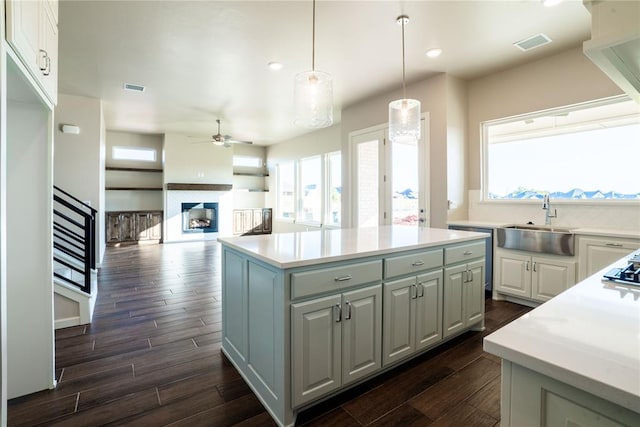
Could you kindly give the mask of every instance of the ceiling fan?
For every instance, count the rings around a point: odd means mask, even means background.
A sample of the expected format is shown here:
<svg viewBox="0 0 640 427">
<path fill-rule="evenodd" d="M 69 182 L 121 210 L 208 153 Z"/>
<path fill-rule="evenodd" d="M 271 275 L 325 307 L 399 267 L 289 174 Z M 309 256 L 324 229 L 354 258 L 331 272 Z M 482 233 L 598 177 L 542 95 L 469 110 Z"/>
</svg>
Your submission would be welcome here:
<svg viewBox="0 0 640 427">
<path fill-rule="evenodd" d="M 252 144 L 254 143 L 251 141 L 234 140 L 231 136 L 227 135 L 222 135 L 220 132 L 221 119 L 217 119 L 217 134 L 212 135 L 210 140 L 206 141 L 200 141 L 203 142 L 211 142 L 215 145 L 219 146 L 230 147 L 231 144 Z"/>
</svg>

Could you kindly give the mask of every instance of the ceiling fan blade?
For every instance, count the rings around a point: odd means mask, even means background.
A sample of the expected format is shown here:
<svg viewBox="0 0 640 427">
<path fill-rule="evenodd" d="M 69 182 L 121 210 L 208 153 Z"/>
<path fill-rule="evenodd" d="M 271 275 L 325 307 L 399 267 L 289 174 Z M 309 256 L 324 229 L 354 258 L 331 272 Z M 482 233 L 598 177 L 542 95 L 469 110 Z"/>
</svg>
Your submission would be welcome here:
<svg viewBox="0 0 640 427">
<path fill-rule="evenodd" d="M 245 141 L 239 140 L 229 139 L 224 142 L 238 144 L 253 144 L 253 142 L 251 141 Z"/>
</svg>

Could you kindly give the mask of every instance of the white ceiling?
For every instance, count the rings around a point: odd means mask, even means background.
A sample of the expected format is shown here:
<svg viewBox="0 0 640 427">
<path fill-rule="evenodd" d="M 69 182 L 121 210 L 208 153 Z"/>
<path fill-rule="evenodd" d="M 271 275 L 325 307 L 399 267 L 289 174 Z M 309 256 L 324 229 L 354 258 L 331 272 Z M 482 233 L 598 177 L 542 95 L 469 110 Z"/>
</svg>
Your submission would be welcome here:
<svg viewBox="0 0 640 427">
<path fill-rule="evenodd" d="M 106 129 L 158 133 L 172 132 L 202 136 L 216 132 L 215 118 L 222 118 L 222 133 L 267 146 L 310 131 L 293 126 L 293 82 L 295 73 L 311 69 L 311 39 L 312 1 L 81 1 L 61 0 L 59 10 L 59 92 L 103 99 Z M 316 4 L 316 69 L 330 73 L 334 80 L 334 122 L 339 122 L 341 109 L 376 94 L 400 88 L 402 75 L 401 28 L 396 22 L 397 15 L 408 14 L 411 20 L 405 29 L 407 80 L 413 83 L 441 71 L 465 79 L 471 79 L 580 45 L 590 37 L 590 15 L 580 0 L 567 0 L 555 7 L 544 7 L 540 0 L 470 1 L 331 1 L 319 0 Z M 546 33 L 554 42 L 528 52 L 522 52 L 511 44 L 538 33 Z M 125 82 L 147 86 L 144 93 L 125 92 L 122 88 Z M 431 47 L 442 47 L 443 53 L 438 59 L 428 59 L 424 53 Z M 269 61 L 279 61 L 285 66 L 277 72 L 266 67 Z"/>
</svg>

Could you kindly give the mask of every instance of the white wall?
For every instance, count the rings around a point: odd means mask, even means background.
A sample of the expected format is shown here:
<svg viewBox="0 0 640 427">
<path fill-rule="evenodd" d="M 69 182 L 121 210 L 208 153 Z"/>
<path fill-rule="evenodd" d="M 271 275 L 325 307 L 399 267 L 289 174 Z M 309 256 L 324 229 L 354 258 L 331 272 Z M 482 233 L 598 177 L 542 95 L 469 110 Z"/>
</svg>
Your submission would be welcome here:
<svg viewBox="0 0 640 427">
<path fill-rule="evenodd" d="M 102 260 L 105 248 L 105 239 L 104 214 L 105 210 L 104 197 L 104 146 L 105 142 L 103 136 L 102 103 L 99 99 L 59 94 L 55 114 L 54 137 L 54 184 L 83 201 L 87 202 L 98 211 L 96 221 L 98 232 L 98 238 L 96 245 L 97 263 Z M 65 134 L 60 131 L 61 124 L 71 124 L 80 127 L 80 134 Z"/>
<path fill-rule="evenodd" d="M 163 169 L 163 135 L 157 134 L 147 134 L 119 131 L 106 131 L 105 166 L 126 168 Z M 150 191 L 128 190 L 106 190 L 105 196 L 106 211 L 130 211 L 163 210 L 163 194 L 161 190 Z M 115 171 L 111 170 L 105 172 L 105 187 L 163 188 L 163 172 L 149 172 Z M 112 156 L 112 150 L 114 146 L 150 148 L 156 150 L 156 161 L 148 162 L 125 160 L 115 160 Z"/>
<path fill-rule="evenodd" d="M 468 135 L 466 126 L 467 114 L 467 85 L 465 81 L 449 76 L 447 80 L 448 99 L 447 107 L 447 195 L 449 206 L 447 218 L 450 220 L 467 218 L 468 207 L 467 200 L 467 162 L 466 143 Z"/>
<path fill-rule="evenodd" d="M 267 166 L 269 173 L 268 187 L 271 189 L 276 189 L 276 167 L 280 162 L 289 161 L 295 161 L 307 157 L 342 150 L 341 133 L 341 125 L 333 125 L 333 126 L 308 133 L 296 138 L 273 145 L 267 147 Z M 271 191 L 267 193 L 266 202 L 266 207 L 270 207 L 274 209 L 273 232 L 306 231 L 308 227 L 290 222 L 282 221 L 277 219 L 275 210 L 276 206 L 276 195 L 275 191 Z M 345 183 L 344 172 L 343 174 L 343 189 Z M 345 203 L 344 197 L 342 201 L 343 207 Z M 343 165 L 344 163 L 344 150 L 343 152 Z"/>
<path fill-rule="evenodd" d="M 8 84 L 6 158 L 6 201 L 8 208 L 6 213 L 7 311 L 7 397 L 12 398 L 53 387 L 54 378 L 54 339 L 52 261 L 52 187 L 53 181 L 52 146 L 51 142 L 53 125 L 50 119 L 51 111 L 42 105 L 28 87 L 19 72 L 13 66 L 7 72 Z"/>
<path fill-rule="evenodd" d="M 165 160 L 164 167 L 164 183 L 196 183 L 219 184 L 233 184 L 233 170 L 232 163 L 233 149 L 206 143 L 195 143 L 189 138 L 183 135 L 175 134 L 165 134 L 164 139 Z"/>
<path fill-rule="evenodd" d="M 480 126 L 483 121 L 507 117 L 619 95 L 623 92 L 582 53 L 582 49 L 578 47 L 546 58 L 471 81 L 468 85 L 468 124 L 469 134 L 467 151 L 469 157 L 468 168 L 469 204 L 469 219 L 476 220 L 523 222 L 531 221 L 539 223 L 544 221 L 544 213 L 539 203 L 517 203 L 484 202 L 480 201 L 481 175 L 481 151 Z M 617 203 L 597 204 L 567 203 L 556 203 L 559 217 L 554 220 L 554 224 L 567 226 L 635 229 L 640 228 L 639 207 Z M 570 173 L 571 162 L 579 159 L 571 159 L 567 163 L 567 173 Z"/>
</svg>

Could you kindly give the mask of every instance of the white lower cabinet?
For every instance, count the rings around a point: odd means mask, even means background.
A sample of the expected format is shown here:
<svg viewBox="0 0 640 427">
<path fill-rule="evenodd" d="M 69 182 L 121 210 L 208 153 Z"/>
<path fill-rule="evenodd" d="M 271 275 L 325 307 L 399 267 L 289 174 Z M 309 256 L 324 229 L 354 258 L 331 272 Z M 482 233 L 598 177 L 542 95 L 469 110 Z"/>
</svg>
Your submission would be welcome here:
<svg viewBox="0 0 640 427">
<path fill-rule="evenodd" d="M 476 261 L 445 268 L 444 273 L 443 308 L 443 334 L 445 338 L 461 331 L 470 326 L 483 320 L 484 316 L 484 278 L 485 260 L 483 258 Z"/>
<path fill-rule="evenodd" d="M 640 240 L 630 239 L 602 237 L 592 237 L 578 236 L 579 272 L 579 280 L 583 280 L 616 261 L 628 255 L 635 250 L 640 249 Z"/>
<path fill-rule="evenodd" d="M 442 341 L 442 269 L 416 276 L 384 283 L 383 358 L 383 365 L 388 365 Z"/>
<path fill-rule="evenodd" d="M 293 376 L 293 406 L 297 407 L 305 403 L 378 370 L 381 366 L 382 310 L 382 285 L 375 285 L 365 288 L 291 305 L 292 324 L 291 328 Z"/>
<path fill-rule="evenodd" d="M 563 260 L 555 257 L 534 256 L 513 251 L 496 251 L 496 263 L 495 286 L 497 292 L 542 302 L 550 299 L 572 286 L 576 283 L 576 262 Z"/>
</svg>

